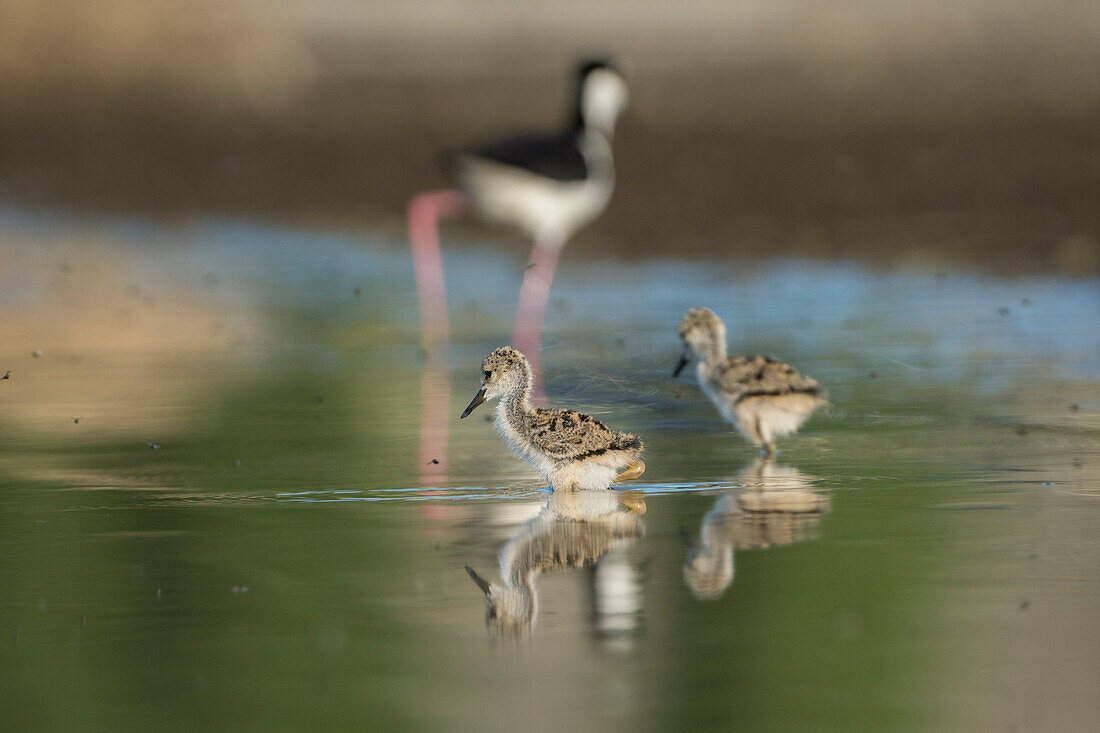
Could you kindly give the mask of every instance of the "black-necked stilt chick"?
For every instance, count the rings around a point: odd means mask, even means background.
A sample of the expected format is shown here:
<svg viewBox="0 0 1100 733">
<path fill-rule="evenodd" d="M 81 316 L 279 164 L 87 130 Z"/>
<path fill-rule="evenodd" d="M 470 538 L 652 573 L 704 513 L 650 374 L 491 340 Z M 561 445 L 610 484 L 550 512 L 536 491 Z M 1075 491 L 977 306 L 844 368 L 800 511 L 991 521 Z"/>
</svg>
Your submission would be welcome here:
<svg viewBox="0 0 1100 733">
<path fill-rule="evenodd" d="M 640 477 L 646 468 L 641 459 L 644 446 L 638 436 L 613 430 L 591 416 L 573 411 L 532 407 L 530 398 L 533 387 L 533 373 L 528 360 L 514 347 L 501 347 L 490 353 L 482 364 L 481 387 L 460 418 L 465 418 L 482 403 L 495 398 L 501 398 L 496 410 L 496 426 L 510 447 L 544 477 L 555 491 L 607 489 L 615 481 L 627 480 Z"/>
<path fill-rule="evenodd" d="M 791 467 L 777 465 L 769 458 L 759 458 L 737 476 L 737 487 L 722 494 L 703 518 L 698 536 L 689 549 L 683 565 L 683 577 L 693 595 L 700 600 L 712 600 L 720 597 L 733 581 L 735 570 L 735 551 L 773 548 L 798 542 L 811 537 L 816 529 L 820 516 L 829 511 L 829 498 L 813 490 L 812 478 Z"/>
<path fill-rule="evenodd" d="M 625 558 L 615 557 L 614 549 L 642 535 L 644 528 L 641 517 L 646 508 L 643 500 L 635 498 L 631 501 L 620 492 L 557 492 L 551 495 L 539 513 L 527 522 L 505 543 L 500 552 L 500 582 L 489 582 L 468 565 L 465 570 L 485 595 L 487 627 L 502 637 L 525 637 L 533 628 L 538 612 L 538 596 L 535 581 L 540 573 L 565 568 L 595 566 L 597 579 L 596 596 L 604 602 L 598 603 L 594 620 L 599 628 L 602 623 L 620 632 L 634 630 L 640 610 L 640 587 L 633 568 L 616 566 L 613 581 L 598 582 L 602 567 L 608 561 L 626 562 Z"/>
<path fill-rule="evenodd" d="M 674 379 L 690 361 L 695 360 L 701 388 L 725 418 L 731 422 L 746 439 L 763 448 L 767 455 L 774 454 L 776 439 L 796 432 L 813 411 L 826 402 L 821 388 L 816 380 L 799 374 L 792 366 L 765 356 L 727 356 L 726 328 L 721 319 L 709 308 L 697 308 L 688 311 L 678 326 L 678 332 L 684 344 L 683 355 L 673 374 Z"/>
<path fill-rule="evenodd" d="M 565 128 L 549 134 L 525 135 L 473 147 L 453 155 L 453 175 L 459 190 L 428 192 L 414 197 L 409 204 L 409 226 L 422 323 L 422 344 L 431 349 L 449 339 L 438 229 L 439 218 L 456 214 L 468 205 L 487 220 L 516 226 L 535 240 L 530 260 L 524 275 L 515 321 L 514 342 L 538 363 L 542 319 L 562 246 L 578 231 L 602 213 L 611 196 L 615 181 L 611 142 L 616 122 L 627 102 L 628 92 L 622 74 L 607 60 L 581 63 L 576 73 L 575 96 Z"/>
</svg>

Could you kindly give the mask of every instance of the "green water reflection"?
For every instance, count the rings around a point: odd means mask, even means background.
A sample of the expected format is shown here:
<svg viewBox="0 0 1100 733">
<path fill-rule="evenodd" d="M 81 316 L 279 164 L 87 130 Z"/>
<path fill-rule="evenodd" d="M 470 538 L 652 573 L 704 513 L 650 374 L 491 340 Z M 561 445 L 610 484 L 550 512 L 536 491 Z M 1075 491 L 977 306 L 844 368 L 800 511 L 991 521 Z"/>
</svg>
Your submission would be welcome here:
<svg viewBox="0 0 1100 733">
<path fill-rule="evenodd" d="M 1100 461 L 1100 342 L 1083 318 L 1100 316 L 1095 283 L 880 274 L 791 264 L 758 273 L 731 273 L 718 263 L 691 286 L 676 263 L 615 265 L 616 276 L 565 266 L 546 335 L 550 399 L 590 409 L 646 439 L 648 471 L 619 505 L 531 529 L 552 499 L 482 421 L 456 421 L 483 355 L 507 331 L 508 265 L 469 249 L 450 260 L 459 335 L 448 368 L 449 442 L 428 482 L 418 454 L 422 373 L 403 252 L 391 244 L 260 242 L 229 227 L 213 237 L 143 232 L 100 237 L 94 258 L 81 247 L 42 246 L 57 235 L 8 226 L 4 247 L 37 286 L 19 291 L 6 280 L 0 395 L 0 684 L 6 729 L 578 729 L 739 728 L 749 730 L 1087 729 L 1098 714 L 1096 652 L 1100 647 Z M 834 403 L 766 466 L 727 429 L 695 387 L 671 382 L 677 317 L 699 299 L 729 315 L 735 340 L 792 361 L 828 385 Z M 463 567 L 499 583 L 508 547 L 538 566 L 536 615 L 520 634 L 486 629 L 484 596 Z M 780 314 L 756 297 L 767 285 L 786 296 Z M 185 241 L 170 255 L 145 240 L 177 236 Z M 610 511 L 626 525 L 594 538 Z M 652 297 L 632 307 L 640 282 Z M 104 276 L 94 262 L 122 263 Z"/>
</svg>

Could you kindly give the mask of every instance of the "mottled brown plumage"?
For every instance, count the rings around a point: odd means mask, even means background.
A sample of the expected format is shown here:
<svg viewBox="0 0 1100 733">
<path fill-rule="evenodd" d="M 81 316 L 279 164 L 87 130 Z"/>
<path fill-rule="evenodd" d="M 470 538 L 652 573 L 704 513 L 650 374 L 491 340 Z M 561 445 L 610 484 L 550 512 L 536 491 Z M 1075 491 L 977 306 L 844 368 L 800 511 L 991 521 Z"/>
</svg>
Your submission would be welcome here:
<svg viewBox="0 0 1100 733">
<path fill-rule="evenodd" d="M 461 417 L 466 416 L 484 402 L 497 397 L 501 398 L 496 410 L 496 426 L 511 448 L 545 477 L 556 490 L 606 489 L 613 481 L 639 477 L 645 468 L 640 459 L 644 447 L 638 436 L 613 430 L 591 416 L 582 413 L 554 408 L 535 408 L 529 403 L 534 381 L 530 366 L 523 354 L 511 347 L 501 347 L 489 354 L 482 364 L 482 386 Z"/>
<path fill-rule="evenodd" d="M 730 356 L 716 364 L 714 378 L 722 390 L 734 396 L 737 401 L 756 396 L 777 396 L 799 393 L 811 395 L 819 395 L 821 390 L 817 381 L 798 373 L 792 366 L 761 355 L 750 356 Z"/>
<path fill-rule="evenodd" d="M 678 326 L 678 333 L 683 341 L 685 350 L 674 376 L 692 360 L 696 361 L 700 386 L 719 410 L 748 440 L 764 448 L 768 454 L 775 452 L 775 439 L 795 432 L 814 410 L 826 402 L 818 381 L 799 373 L 790 365 L 765 356 L 726 356 L 726 328 L 720 318 L 711 309 L 697 308 L 688 311 Z"/>
<path fill-rule="evenodd" d="M 614 431 L 592 416 L 574 411 L 552 408 L 534 408 L 525 418 L 532 444 L 540 451 L 556 460 L 579 460 L 600 455 L 609 451 L 628 451 L 641 450 L 642 445 L 637 436 L 624 432 Z"/>
</svg>

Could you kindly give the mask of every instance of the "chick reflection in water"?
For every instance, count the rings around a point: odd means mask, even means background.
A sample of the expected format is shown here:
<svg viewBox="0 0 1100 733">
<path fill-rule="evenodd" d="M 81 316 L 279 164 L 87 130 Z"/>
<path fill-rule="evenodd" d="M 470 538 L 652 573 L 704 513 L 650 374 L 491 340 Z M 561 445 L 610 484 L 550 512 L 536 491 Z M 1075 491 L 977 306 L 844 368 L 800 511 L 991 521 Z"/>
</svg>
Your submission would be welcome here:
<svg viewBox="0 0 1100 733">
<path fill-rule="evenodd" d="M 537 515 L 525 523 L 503 546 L 500 553 L 500 583 L 489 582 L 468 565 L 465 570 L 485 595 L 487 627 L 496 635 L 509 638 L 523 637 L 531 632 L 538 614 L 538 595 L 535 582 L 540 573 L 566 568 L 593 567 L 593 598 L 596 607 L 594 617 L 597 630 L 605 638 L 626 636 L 636 628 L 640 614 L 640 586 L 625 551 L 645 530 L 640 516 L 647 510 L 644 501 L 636 492 L 605 491 L 554 492 Z"/>
<path fill-rule="evenodd" d="M 741 473 L 737 480 L 739 487 L 723 493 L 703 519 L 698 536 L 690 547 L 683 568 L 684 579 L 693 595 L 700 600 L 712 600 L 720 598 L 734 580 L 734 551 L 764 549 L 796 543 L 814 536 L 821 515 L 829 510 L 829 498 L 812 490 L 811 478 L 792 467 L 777 465 L 769 458 L 760 458 Z"/>
</svg>

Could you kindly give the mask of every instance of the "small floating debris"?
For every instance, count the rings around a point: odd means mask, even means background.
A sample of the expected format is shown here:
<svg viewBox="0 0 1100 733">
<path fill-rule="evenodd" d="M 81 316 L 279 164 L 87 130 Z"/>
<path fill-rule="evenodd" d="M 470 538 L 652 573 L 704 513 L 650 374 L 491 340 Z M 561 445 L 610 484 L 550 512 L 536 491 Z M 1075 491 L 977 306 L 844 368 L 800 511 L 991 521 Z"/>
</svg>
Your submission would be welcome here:
<svg viewBox="0 0 1100 733">
<path fill-rule="evenodd" d="M 315 395 L 310 398 L 311 404 L 320 404 L 324 402 L 323 396 L 319 395 Z"/>
<path fill-rule="evenodd" d="M 241 459 L 237 458 L 233 460 L 233 466 L 235 467 L 239 467 L 243 464 L 242 463 Z"/>
<path fill-rule="evenodd" d="M 998 309 L 999 316 L 1005 317 L 1010 314 L 1010 308 L 1003 306 Z"/>
<path fill-rule="evenodd" d="M 249 586 L 242 585 L 238 585 L 231 588 L 231 592 L 234 594 L 247 594 L 250 590 Z"/>
<path fill-rule="evenodd" d="M 74 417 L 73 420 L 74 424 L 79 424 L 79 423 L 82 418 L 83 417 Z"/>
<path fill-rule="evenodd" d="M 432 458 L 426 465 L 437 465 L 440 463 L 439 459 Z"/>
<path fill-rule="evenodd" d="M 146 441 L 149 448 L 153 450 L 158 450 L 161 448 L 160 447 L 159 443 L 154 442 L 150 441 Z"/>
<path fill-rule="evenodd" d="M 1027 307 L 1031 306 L 1033 302 L 1030 298 L 1025 297 L 1020 300 L 1022 306 Z"/>
<path fill-rule="evenodd" d="M 11 371 L 10 369 L 5 371 L 4 375 L 0 378 L 0 380 L 6 380 L 10 379 L 11 375 Z"/>
<path fill-rule="evenodd" d="M 1074 403 L 1070 405 L 1070 411 L 1075 413 L 1080 411 L 1080 407 L 1078 403 Z"/>
<path fill-rule="evenodd" d="M 1020 612 L 1028 609 L 1030 605 L 1030 601 L 1028 599 L 1023 599 L 1020 603 L 1019 608 Z"/>
<path fill-rule="evenodd" d="M 361 297 L 362 293 L 362 288 L 360 287 L 355 287 L 353 291 L 354 297 L 358 298 Z"/>
<path fill-rule="evenodd" d="M 871 371 L 868 376 L 869 379 L 873 380 L 878 378 L 879 374 L 875 371 Z"/>
<path fill-rule="evenodd" d="M 43 351 L 39 349 L 40 350 L 34 350 L 32 353 L 32 357 L 35 358 L 39 358 L 43 355 Z"/>
</svg>

